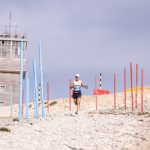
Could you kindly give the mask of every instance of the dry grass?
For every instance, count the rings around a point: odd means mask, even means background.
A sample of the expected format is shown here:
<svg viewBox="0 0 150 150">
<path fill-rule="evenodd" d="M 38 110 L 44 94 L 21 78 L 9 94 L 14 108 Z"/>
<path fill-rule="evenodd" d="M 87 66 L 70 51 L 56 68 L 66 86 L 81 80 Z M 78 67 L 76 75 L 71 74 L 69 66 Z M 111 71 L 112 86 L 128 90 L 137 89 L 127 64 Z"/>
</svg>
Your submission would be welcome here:
<svg viewBox="0 0 150 150">
<path fill-rule="evenodd" d="M 11 130 L 10 129 L 5 127 L 1 127 L 0 130 L 0 131 L 5 132 L 11 132 Z"/>
<path fill-rule="evenodd" d="M 20 122 L 19 121 L 19 118 L 17 117 L 15 118 L 13 118 L 14 123 L 16 121 Z"/>
<path fill-rule="evenodd" d="M 138 113 L 139 116 L 146 115 L 149 117 L 150 117 L 150 113 L 148 112 L 144 112 L 142 113 Z"/>
</svg>

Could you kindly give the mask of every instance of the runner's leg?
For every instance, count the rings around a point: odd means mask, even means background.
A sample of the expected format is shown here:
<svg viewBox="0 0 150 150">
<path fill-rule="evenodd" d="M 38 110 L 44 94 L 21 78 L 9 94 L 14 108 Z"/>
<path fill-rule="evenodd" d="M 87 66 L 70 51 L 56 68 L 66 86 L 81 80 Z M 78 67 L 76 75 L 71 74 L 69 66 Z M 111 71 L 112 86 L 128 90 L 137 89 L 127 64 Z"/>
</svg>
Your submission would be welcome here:
<svg viewBox="0 0 150 150">
<path fill-rule="evenodd" d="M 76 106 L 77 104 L 77 99 L 74 99 L 74 102 Z"/>
<path fill-rule="evenodd" d="M 77 98 L 77 114 L 80 108 L 80 98 Z"/>
</svg>

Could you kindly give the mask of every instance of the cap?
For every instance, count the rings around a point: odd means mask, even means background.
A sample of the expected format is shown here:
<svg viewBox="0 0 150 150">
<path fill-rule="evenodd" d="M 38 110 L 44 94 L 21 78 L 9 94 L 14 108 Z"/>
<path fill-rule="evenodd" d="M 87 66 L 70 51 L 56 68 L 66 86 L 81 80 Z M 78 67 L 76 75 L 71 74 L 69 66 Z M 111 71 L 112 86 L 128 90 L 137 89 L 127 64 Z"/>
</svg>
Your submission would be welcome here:
<svg viewBox="0 0 150 150">
<path fill-rule="evenodd" d="M 80 77 L 80 75 L 78 74 L 76 74 L 75 77 Z"/>
</svg>

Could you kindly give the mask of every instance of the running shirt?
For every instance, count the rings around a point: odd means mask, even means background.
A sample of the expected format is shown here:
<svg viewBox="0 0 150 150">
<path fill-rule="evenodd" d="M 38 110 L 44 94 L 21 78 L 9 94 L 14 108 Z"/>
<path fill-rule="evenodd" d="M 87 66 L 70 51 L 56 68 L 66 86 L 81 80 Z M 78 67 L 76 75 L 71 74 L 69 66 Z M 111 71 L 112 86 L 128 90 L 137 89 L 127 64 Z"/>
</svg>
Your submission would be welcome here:
<svg viewBox="0 0 150 150">
<path fill-rule="evenodd" d="M 82 81 L 80 80 L 76 81 L 76 80 L 73 81 L 74 87 L 74 91 L 73 89 L 74 93 L 81 93 L 81 89 Z"/>
</svg>

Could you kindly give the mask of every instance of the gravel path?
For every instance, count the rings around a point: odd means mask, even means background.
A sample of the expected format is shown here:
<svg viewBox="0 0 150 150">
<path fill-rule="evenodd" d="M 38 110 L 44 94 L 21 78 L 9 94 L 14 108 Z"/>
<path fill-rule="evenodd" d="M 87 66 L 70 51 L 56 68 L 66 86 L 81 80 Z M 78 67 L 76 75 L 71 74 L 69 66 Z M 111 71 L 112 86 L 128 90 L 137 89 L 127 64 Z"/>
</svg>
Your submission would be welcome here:
<svg viewBox="0 0 150 150">
<path fill-rule="evenodd" d="M 49 150 L 47 149 L 54 150 L 150 150 L 150 113 L 148 112 L 142 115 L 137 112 L 132 113 L 128 110 L 124 112 L 121 108 L 113 111 L 112 106 L 107 110 L 105 106 L 106 100 L 103 104 L 103 109 L 96 111 L 94 109 L 95 106 L 93 97 L 85 97 L 82 102 L 81 110 L 78 115 L 74 114 L 75 110 L 74 106 L 71 112 L 64 106 L 69 104 L 58 104 L 51 107 L 51 111 L 49 115 L 45 119 L 39 118 L 38 120 L 30 119 L 27 123 L 24 119 L 21 123 L 12 121 L 12 118 L 0 118 L 0 126 L 4 126 L 12 130 L 9 132 L 0 132 L 0 150 Z M 105 100 L 110 99 L 109 97 L 105 97 Z"/>
</svg>

